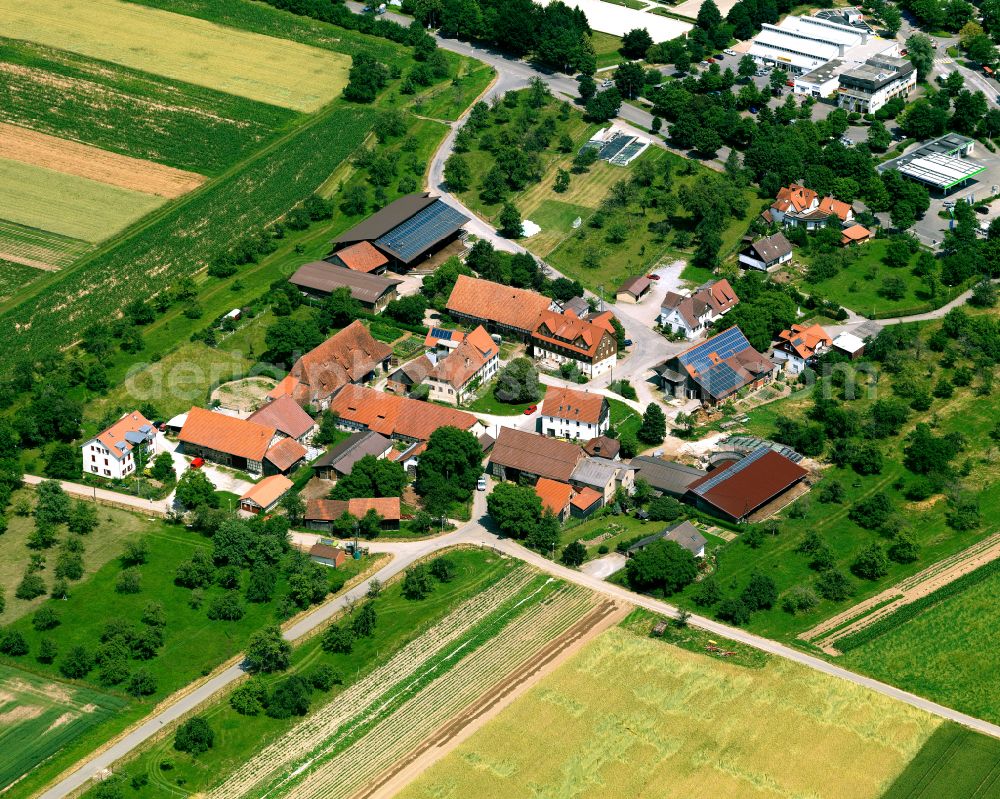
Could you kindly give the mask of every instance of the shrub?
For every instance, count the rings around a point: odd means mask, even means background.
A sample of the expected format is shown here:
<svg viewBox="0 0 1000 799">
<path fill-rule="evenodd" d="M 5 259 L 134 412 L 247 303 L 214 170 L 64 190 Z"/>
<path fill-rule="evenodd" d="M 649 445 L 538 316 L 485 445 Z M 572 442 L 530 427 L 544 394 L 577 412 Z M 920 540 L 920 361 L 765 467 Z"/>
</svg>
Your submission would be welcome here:
<svg viewBox="0 0 1000 799">
<path fill-rule="evenodd" d="M 342 674 L 328 664 L 322 664 L 312 669 L 308 674 L 307 678 L 310 684 L 315 690 L 324 691 L 328 691 L 335 685 L 342 684 L 343 680 Z"/>
<path fill-rule="evenodd" d="M 31 573 L 26 573 L 20 582 L 15 592 L 15 597 L 25 600 L 31 600 L 46 593 L 46 587 L 42 577 L 38 574 L 33 572 Z"/>
<path fill-rule="evenodd" d="M 237 713 L 247 716 L 257 716 L 263 711 L 267 696 L 266 688 L 259 679 L 251 679 L 236 688 L 230 696 L 230 705 Z"/>
<path fill-rule="evenodd" d="M 245 610 L 239 594 L 234 591 L 230 591 L 225 594 L 214 599 L 210 602 L 207 612 L 208 618 L 214 620 L 237 621 L 241 619 L 245 614 Z"/>
<path fill-rule="evenodd" d="M 826 599 L 837 602 L 847 599 L 853 591 L 850 581 L 843 573 L 833 568 L 822 571 L 816 585 L 817 592 Z"/>
<path fill-rule="evenodd" d="M 135 594 L 141 592 L 141 574 L 139 570 L 133 567 L 121 570 L 116 579 L 115 586 L 116 592 L 123 594 Z"/>
<path fill-rule="evenodd" d="M 155 677 L 146 668 L 140 668 L 130 676 L 126 685 L 126 692 L 135 697 L 149 696 L 155 693 L 157 689 L 157 683 Z"/>
<path fill-rule="evenodd" d="M 41 663 L 50 664 L 54 661 L 58 653 L 58 647 L 54 640 L 46 637 L 41 639 L 37 658 Z"/>
<path fill-rule="evenodd" d="M 820 600 L 813 589 L 807 586 L 798 586 L 793 587 L 783 595 L 781 604 L 783 609 L 787 612 L 793 614 L 800 612 L 805 612 L 814 609 Z"/>
<path fill-rule="evenodd" d="M 266 701 L 266 714 L 270 717 L 278 719 L 290 718 L 292 716 L 304 716 L 308 711 L 310 703 L 310 686 L 302 677 L 291 676 L 278 684 Z"/>
<path fill-rule="evenodd" d="M 721 604 L 716 614 L 717 618 L 723 621 L 728 622 L 737 626 L 741 626 L 749 621 L 751 613 L 742 600 L 735 598 L 727 598 Z"/>
<path fill-rule="evenodd" d="M 434 560 L 430 566 L 430 574 L 442 582 L 449 582 L 454 578 L 455 572 L 455 567 L 453 561 L 447 557 L 443 556 Z"/>
<path fill-rule="evenodd" d="M 28 654 L 29 650 L 28 644 L 24 636 L 21 632 L 14 630 L 8 629 L 0 633 L 0 653 L 10 656 L 18 657 Z"/>
<path fill-rule="evenodd" d="M 198 715 L 187 720 L 177 729 L 174 742 L 174 749 L 182 752 L 186 752 L 194 756 L 211 749 L 214 743 L 214 732 L 205 719 Z"/>
<path fill-rule="evenodd" d="M 94 667 L 94 658 L 90 651 L 84 647 L 78 645 L 69 650 L 60 665 L 60 672 L 66 677 L 72 679 L 80 679 L 86 676 Z"/>
<path fill-rule="evenodd" d="M 349 627 L 331 626 L 326 631 L 323 636 L 322 647 L 325 651 L 332 653 L 345 654 L 350 654 L 353 648 L 355 636 L 353 632 Z"/>
<path fill-rule="evenodd" d="M 52 629 L 60 624 L 60 620 L 54 610 L 49 605 L 43 605 L 34 615 L 32 619 L 32 626 L 39 631 L 44 631 Z"/>
</svg>

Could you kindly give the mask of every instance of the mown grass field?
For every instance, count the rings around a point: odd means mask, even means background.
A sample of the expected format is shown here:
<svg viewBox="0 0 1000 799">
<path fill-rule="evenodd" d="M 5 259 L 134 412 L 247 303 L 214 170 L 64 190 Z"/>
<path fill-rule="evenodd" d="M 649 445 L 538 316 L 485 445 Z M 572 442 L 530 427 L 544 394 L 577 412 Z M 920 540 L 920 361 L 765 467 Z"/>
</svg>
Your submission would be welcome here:
<svg viewBox="0 0 1000 799">
<path fill-rule="evenodd" d="M 63 50 L 52 49 L 31 42 L 0 38 L 0 72 L 4 85 L 4 101 L 0 106 L 0 120 L 68 139 L 84 142 L 110 151 L 213 176 L 249 154 L 299 116 L 290 110 L 181 82 Z"/>
<path fill-rule="evenodd" d="M 477 61 L 464 61 L 455 81 L 449 84 L 436 86 L 417 95 L 409 107 L 415 114 L 441 120 L 453 120 L 458 118 L 488 86 L 492 82 L 495 72 L 491 66 Z"/>
<path fill-rule="evenodd" d="M 946 722 L 939 727 L 881 799 L 998 799 L 1000 795 L 1000 741 L 974 732 L 958 725 Z"/>
<path fill-rule="evenodd" d="M 993 576 L 930 608 L 897 628 L 838 658 L 838 663 L 969 714 L 996 723 L 1000 722 L 1000 650 L 996 645 L 996 598 L 1000 592 L 1000 576 Z"/>
<path fill-rule="evenodd" d="M 332 696 L 314 697 L 314 710 L 348 688 L 448 614 L 457 605 L 483 590 L 511 569 L 513 565 L 483 550 L 458 550 L 448 554 L 456 568 L 455 578 L 448 584 L 435 583 L 433 592 L 423 600 L 415 601 L 403 598 L 399 581 L 387 587 L 376 602 L 378 621 L 373 638 L 359 638 L 350 654 L 333 654 L 322 651 L 320 635 L 300 643 L 294 650 L 292 666 L 286 673 L 263 677 L 269 687 L 293 674 L 302 674 L 318 665 L 329 664 L 344 676 L 344 684 L 333 689 Z M 129 774 L 147 774 L 151 782 L 146 792 L 151 796 L 174 797 L 182 784 L 185 793 L 205 790 L 218 783 L 252 756 L 300 722 L 299 718 L 280 720 L 261 715 L 252 717 L 239 715 L 229 706 L 228 697 L 223 697 L 202 711 L 215 732 L 215 744 L 211 750 L 195 758 L 173 751 L 170 736 L 149 746 L 124 769 Z M 161 768 L 165 761 L 173 766 L 168 772 Z"/>
<path fill-rule="evenodd" d="M 107 719 L 125 704 L 125 700 L 89 688 L 51 681 L 25 671 L 0 665 L 0 749 L 3 753 L 0 763 L 0 790 L 5 789 L 21 775 L 74 739 Z"/>
<path fill-rule="evenodd" d="M 13 296 L 42 275 L 43 271 L 33 267 L 13 262 L 0 258 L 0 302 Z"/>
<path fill-rule="evenodd" d="M 250 99 L 307 112 L 315 111 L 338 95 L 347 83 L 348 57 L 304 46 L 298 43 L 215 25 L 201 20 L 113 0 L 90 0 L 84 4 L 67 4 L 58 0 L 39 0 L 26 4 L 11 0 L 0 0 L 0 11 L 4 16 L 7 35 L 105 60 Z"/>
<path fill-rule="evenodd" d="M 905 767 L 940 723 L 934 717 L 852 685 L 780 659 L 769 659 L 761 668 L 749 668 L 682 649 L 618 627 L 604 633 L 406 788 L 401 799 L 549 797 L 553 799 L 594 799 L 612 796 L 694 797 L 698 798 L 802 796 L 853 799 L 877 799 Z"/>
<path fill-rule="evenodd" d="M 0 191 L 4 198 L 0 214 L 14 223 L 93 243 L 102 241 L 163 204 L 163 198 L 12 160 L 0 159 Z M 5 245 L 0 238 L 0 249 Z"/>
</svg>

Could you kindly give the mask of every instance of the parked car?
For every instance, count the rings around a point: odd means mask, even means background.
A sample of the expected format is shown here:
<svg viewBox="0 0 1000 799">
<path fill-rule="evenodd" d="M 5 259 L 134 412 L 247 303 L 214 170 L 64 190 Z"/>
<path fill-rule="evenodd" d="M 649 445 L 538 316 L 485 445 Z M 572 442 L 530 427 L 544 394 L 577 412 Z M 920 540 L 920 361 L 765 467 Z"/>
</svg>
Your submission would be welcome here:
<svg viewBox="0 0 1000 799">
<path fill-rule="evenodd" d="M 477 482 L 477 490 L 481 491 L 485 491 L 487 487 L 487 480 L 485 475 L 480 475 Z"/>
<path fill-rule="evenodd" d="M 206 461 L 201 457 L 195 457 L 191 462 L 191 468 L 198 469 L 202 467 Z"/>
<path fill-rule="evenodd" d="M 531 415 L 536 412 L 538 408 L 537 404 L 533 404 L 524 410 L 524 415 Z"/>
<path fill-rule="evenodd" d="M 730 49 L 726 49 L 725 51 L 724 49 L 724 54 L 728 56 L 736 56 L 737 54 L 734 50 Z"/>
<path fill-rule="evenodd" d="M 647 275 L 647 278 L 651 280 L 656 281 L 660 280 L 660 276 L 655 273 L 651 273 Z"/>
<path fill-rule="evenodd" d="M 628 347 L 633 345 L 633 340 L 629 339 L 625 339 L 624 342 L 625 347 Z"/>
<path fill-rule="evenodd" d="M 601 88 L 605 89 L 609 88 L 613 85 L 613 81 L 609 79 L 605 79 L 601 84 Z"/>
</svg>

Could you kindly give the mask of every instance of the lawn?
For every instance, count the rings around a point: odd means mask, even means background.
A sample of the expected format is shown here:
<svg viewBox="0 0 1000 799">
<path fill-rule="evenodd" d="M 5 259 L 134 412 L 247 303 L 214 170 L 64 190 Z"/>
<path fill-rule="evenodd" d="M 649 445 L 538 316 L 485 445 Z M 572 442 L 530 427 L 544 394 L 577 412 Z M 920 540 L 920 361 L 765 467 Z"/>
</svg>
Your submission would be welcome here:
<svg viewBox="0 0 1000 799">
<path fill-rule="evenodd" d="M 946 721 L 937 729 L 902 773 L 881 799 L 984 799 L 1000 799 L 1000 741 Z"/>
<path fill-rule="evenodd" d="M 922 280 L 911 272 L 918 255 L 913 256 L 908 266 L 900 268 L 891 268 L 882 262 L 888 243 L 887 239 L 878 239 L 855 247 L 856 259 L 835 277 L 813 284 L 802 281 L 797 281 L 803 291 L 815 294 L 871 318 L 883 318 L 923 312 L 944 305 L 957 292 L 943 287 L 937 298 L 932 301 L 925 295 Z M 905 286 L 905 295 L 899 299 L 890 299 L 879 294 L 884 280 L 890 277 L 900 278 Z"/>
<path fill-rule="evenodd" d="M 156 75 L 24 41 L 0 38 L 0 68 L 5 86 L 4 104 L 0 105 L 0 120 L 71 140 L 87 143 L 103 149 L 213 176 L 249 154 L 299 116 L 296 112 L 190 84 L 175 82 Z"/>
<path fill-rule="evenodd" d="M 461 61 L 461 66 L 453 82 L 428 89 L 415 97 L 410 107 L 415 114 L 441 120 L 455 120 L 482 94 L 492 81 L 495 73 L 492 67 L 481 62 L 468 59 Z"/>
<path fill-rule="evenodd" d="M 98 506 L 98 527 L 84 539 L 84 581 L 89 578 L 110 561 L 120 556 L 125 540 L 146 536 L 151 529 L 159 529 L 160 525 L 137 514 L 105 506 Z M 44 596 L 28 601 L 15 598 L 14 593 L 28 563 L 31 552 L 26 545 L 27 538 L 34 529 L 34 518 L 8 513 L 8 531 L 0 539 L 0 585 L 4 588 L 7 601 L 4 613 L 0 614 L 0 623 L 8 624 L 30 612 L 48 600 Z M 50 568 L 42 573 L 47 586 L 52 582 L 51 568 L 55 561 L 55 555 L 50 553 L 48 557 Z M 15 494 L 15 502 L 22 496 L 34 500 L 34 490 L 23 489 Z M 84 584 L 76 584 L 81 590 Z"/>
<path fill-rule="evenodd" d="M 520 798 L 543 796 L 588 799 L 611 796 L 742 797 L 807 796 L 828 799 L 878 799 L 940 723 L 934 717 L 859 687 L 775 657 L 755 669 L 686 650 L 619 627 L 602 634 L 403 790 L 400 799 L 431 799 L 443 796 Z"/>
<path fill-rule="evenodd" d="M 1000 575 L 994 575 L 932 607 L 897 628 L 838 658 L 838 663 L 974 716 L 1000 724 L 1000 655 L 995 638 L 996 598 L 1000 590 Z"/>
<path fill-rule="evenodd" d="M 521 414 L 528 408 L 539 403 L 532 402 L 511 404 L 503 402 L 497 399 L 494 393 L 495 385 L 490 385 L 484 391 L 482 395 L 462 409 L 475 413 L 480 413 L 511 416 Z"/>
<path fill-rule="evenodd" d="M 337 694 L 390 659 L 392 655 L 438 622 L 460 603 L 483 590 L 516 566 L 484 550 L 457 550 L 448 555 L 456 567 L 455 579 L 445 585 L 436 582 L 432 593 L 422 601 L 404 599 L 399 581 L 384 589 L 375 606 L 378 616 L 374 637 L 357 639 L 351 654 L 331 654 L 321 650 L 321 636 L 314 636 L 300 643 L 294 650 L 292 666 L 287 673 L 264 677 L 268 684 L 273 685 L 290 674 L 299 674 L 321 664 L 331 665 L 343 675 L 344 684 L 333 689 Z M 300 719 L 275 720 L 263 715 L 252 717 L 241 716 L 230 708 L 227 698 L 211 703 L 203 712 L 215 732 L 214 748 L 195 759 L 172 750 L 172 736 L 151 744 L 125 770 L 128 774 L 145 773 L 150 778 L 149 796 L 175 797 L 181 784 L 185 794 L 202 791 L 216 784 L 268 744 L 292 728 Z M 172 767 L 168 772 L 162 767 L 168 761 Z"/>
<path fill-rule="evenodd" d="M 36 279 L 42 276 L 43 272 L 35 267 L 27 266 L 0 258 L 0 302 L 13 296 Z"/>
<path fill-rule="evenodd" d="M 631 435 L 635 436 L 642 423 L 642 414 L 621 400 L 608 398 L 611 415 L 611 426 L 618 431 L 619 437 Z"/>
<path fill-rule="evenodd" d="M 0 191 L 5 197 L 4 213 L 7 219 L 17 224 L 52 232 L 61 236 L 97 243 L 124 228 L 164 203 L 163 197 L 120 188 L 85 178 L 11 160 L 0 158 Z M 0 237 L 0 251 L 6 251 L 6 241 Z"/>
<path fill-rule="evenodd" d="M 226 28 L 198 19 L 113 0 L 90 0 L 85 4 L 67 4 L 58 0 L 37 0 L 27 5 L 16 0 L 0 0 L 0 11 L 5 19 L 5 34 L 168 77 L 250 99 L 306 112 L 315 111 L 338 95 L 347 82 L 348 57 L 289 41 L 231 28 Z M 121 39 L 130 44 L 122 48 Z"/>
<path fill-rule="evenodd" d="M 121 698 L 84 687 L 49 680 L 22 670 L 0 665 L 0 749 L 3 753 L 0 763 L 0 791 L 5 790 L 20 776 L 90 729 L 100 724 L 115 714 L 126 702 Z"/>
<path fill-rule="evenodd" d="M 620 37 L 610 34 L 593 30 L 591 37 L 591 43 L 595 52 L 598 68 L 616 65 L 622 61 L 624 57 L 619 52 L 622 42 Z"/>
</svg>

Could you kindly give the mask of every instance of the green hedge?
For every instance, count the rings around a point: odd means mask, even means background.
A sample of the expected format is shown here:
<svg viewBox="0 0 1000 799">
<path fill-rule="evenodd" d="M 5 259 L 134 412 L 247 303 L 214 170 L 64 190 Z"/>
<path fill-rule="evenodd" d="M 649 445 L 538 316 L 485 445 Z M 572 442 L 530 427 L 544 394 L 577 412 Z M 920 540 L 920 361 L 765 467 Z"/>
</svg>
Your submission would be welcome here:
<svg viewBox="0 0 1000 799">
<path fill-rule="evenodd" d="M 839 651 L 846 652 L 868 643 L 880 636 L 900 626 L 931 607 L 1000 572 L 1000 560 L 994 560 L 964 575 L 929 594 L 903 606 L 893 613 L 856 632 L 837 639 L 833 644 Z"/>
</svg>

